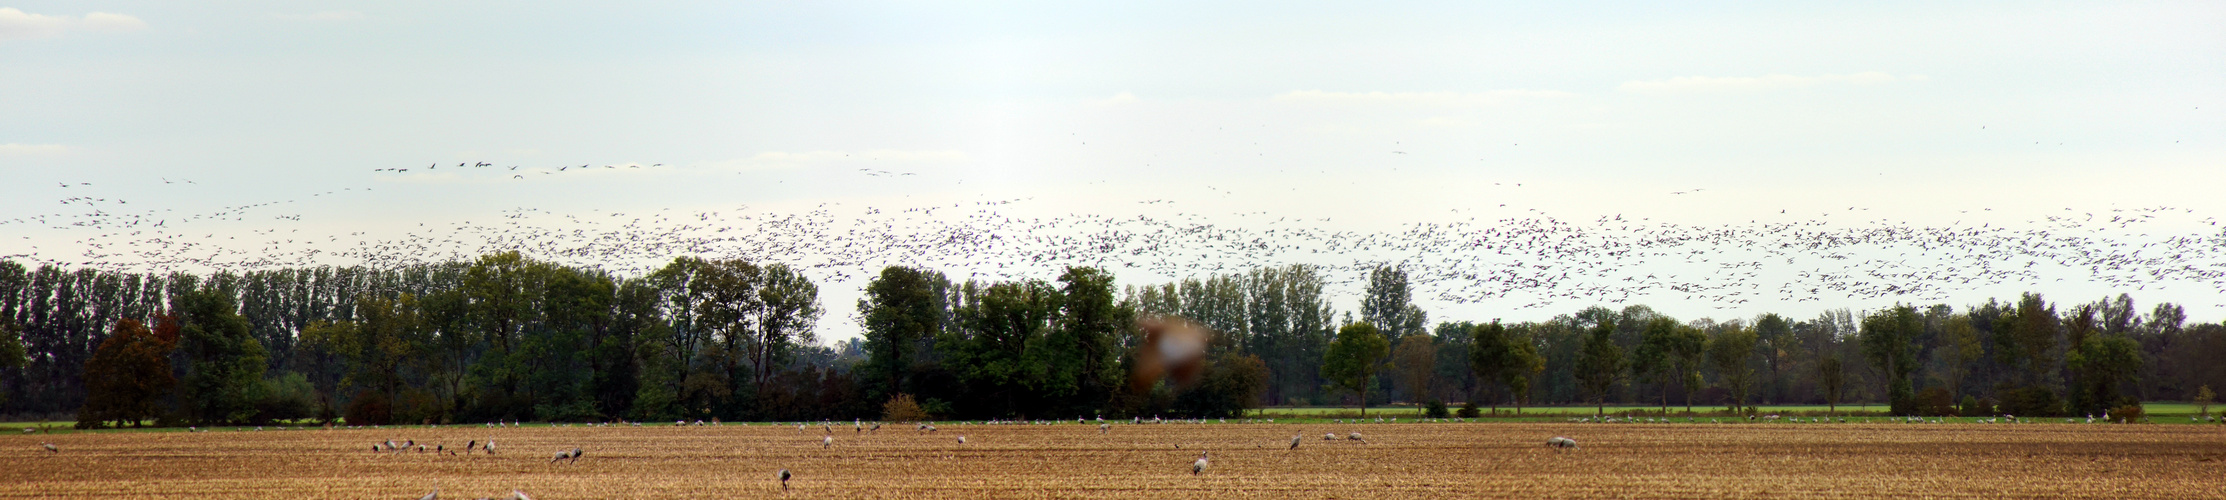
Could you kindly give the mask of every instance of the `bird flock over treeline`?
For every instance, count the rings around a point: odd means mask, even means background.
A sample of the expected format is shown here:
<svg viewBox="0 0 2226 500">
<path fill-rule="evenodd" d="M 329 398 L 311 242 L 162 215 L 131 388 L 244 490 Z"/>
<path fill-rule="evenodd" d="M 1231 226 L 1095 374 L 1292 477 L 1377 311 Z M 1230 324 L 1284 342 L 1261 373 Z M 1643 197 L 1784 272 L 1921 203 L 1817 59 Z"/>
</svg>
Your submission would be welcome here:
<svg viewBox="0 0 2226 500">
<path fill-rule="evenodd" d="M 1651 296 L 1703 300 L 1730 309 L 1755 300 L 1803 302 L 1847 299 L 1946 300 L 1955 292 L 1998 284 L 2042 285 L 2069 279 L 2134 290 L 2186 284 L 2226 292 L 2226 229 L 2217 216 L 2184 207 L 2073 209 L 2012 224 L 1920 225 L 1860 217 L 1858 207 L 1820 213 L 1805 220 L 1708 225 L 1678 224 L 1635 213 L 1568 221 L 1531 208 L 1523 216 L 1413 222 L 1385 231 L 1335 230 L 1326 219 L 1296 219 L 1267 212 L 1025 215 L 1037 200 L 1022 198 L 903 207 L 849 207 L 831 203 L 797 213 L 754 209 L 561 212 L 529 207 L 455 221 L 426 221 L 400 235 L 338 230 L 301 219 L 304 201 L 379 195 L 369 188 L 344 188 L 187 214 L 101 195 L 92 183 L 61 183 L 58 212 L 0 219 L 0 234 L 21 237 L 1 259 L 136 272 L 255 270 L 328 264 L 387 267 L 467 259 L 512 249 L 554 262 L 639 276 L 679 254 L 784 262 L 826 280 L 849 282 L 890 264 L 962 270 L 979 278 L 1010 279 L 1046 276 L 1067 265 L 1140 270 L 1163 276 L 1199 276 L 1293 262 L 1321 266 L 1329 277 L 1351 277 L 1383 263 L 1405 268 L 1424 297 L 1455 303 L 1498 301 L 1535 309 L 1563 302 L 1624 303 Z M 539 173 L 644 168 L 590 164 Z M 487 162 L 465 162 L 426 170 L 503 168 Z M 1152 208 L 1180 209 L 1156 198 Z"/>
</svg>

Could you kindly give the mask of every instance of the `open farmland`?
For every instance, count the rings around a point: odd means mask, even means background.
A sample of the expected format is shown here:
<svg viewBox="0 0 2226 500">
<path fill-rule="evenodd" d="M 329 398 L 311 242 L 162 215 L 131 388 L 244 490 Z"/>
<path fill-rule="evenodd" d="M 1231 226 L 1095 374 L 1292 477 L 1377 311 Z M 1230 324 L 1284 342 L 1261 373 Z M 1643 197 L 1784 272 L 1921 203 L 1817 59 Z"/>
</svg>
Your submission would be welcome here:
<svg viewBox="0 0 2226 500">
<path fill-rule="evenodd" d="M 822 448 L 820 426 L 800 432 L 793 426 L 485 428 L 470 426 L 335 430 L 92 433 L 0 436 L 0 498 L 416 498 L 439 484 L 444 499 L 501 496 L 518 487 L 540 499 L 769 497 L 818 498 L 1267 498 L 1602 497 L 1720 498 L 1724 497 L 2211 498 L 2226 496 L 2226 430 L 2208 426 L 2115 425 L 1753 424 L 1174 424 L 1116 425 L 1102 436 L 1094 425 L 998 426 L 948 424 L 932 435 L 896 425 L 865 435 L 837 424 L 833 447 Z M 373 453 L 373 442 L 409 439 L 453 448 L 492 437 L 500 454 Z M 1541 444 L 1556 434 L 1579 440 L 1582 450 L 1557 454 Z M 586 454 L 576 463 L 550 463 L 549 456 L 578 445 Z M 1211 467 L 1198 477 L 1188 467 L 1201 449 L 1213 452 Z M 784 467 L 795 473 L 791 491 L 783 493 L 773 475 Z M 1297 450 L 1287 449 L 1293 433 L 1306 438 Z M 54 442 L 62 452 L 47 453 L 41 442 Z M 1343 439 L 1358 430 L 1367 443 Z"/>
</svg>

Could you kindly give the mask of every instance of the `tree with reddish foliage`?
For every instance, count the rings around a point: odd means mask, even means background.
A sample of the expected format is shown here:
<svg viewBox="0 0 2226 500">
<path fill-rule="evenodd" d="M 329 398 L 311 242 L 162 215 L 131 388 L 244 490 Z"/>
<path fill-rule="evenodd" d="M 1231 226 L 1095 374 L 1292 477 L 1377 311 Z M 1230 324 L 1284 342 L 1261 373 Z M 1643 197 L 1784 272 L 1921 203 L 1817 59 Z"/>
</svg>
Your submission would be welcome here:
<svg viewBox="0 0 2226 500">
<path fill-rule="evenodd" d="M 118 320 L 111 335 L 101 343 L 86 365 L 87 402 L 80 411 L 77 427 L 89 428 L 112 424 L 119 427 L 128 424 L 135 427 L 143 425 L 146 419 L 157 417 L 161 411 L 160 403 L 176 385 L 168 357 L 175 344 L 156 335 L 138 320 L 126 318 Z"/>
</svg>

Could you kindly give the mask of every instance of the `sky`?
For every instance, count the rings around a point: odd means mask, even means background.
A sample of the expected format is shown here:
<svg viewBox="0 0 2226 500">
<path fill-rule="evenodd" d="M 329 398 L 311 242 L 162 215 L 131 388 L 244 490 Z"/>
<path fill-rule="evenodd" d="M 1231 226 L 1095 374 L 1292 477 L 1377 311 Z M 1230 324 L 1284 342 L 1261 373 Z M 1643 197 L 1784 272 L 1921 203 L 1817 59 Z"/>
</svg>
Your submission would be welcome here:
<svg viewBox="0 0 2226 500">
<path fill-rule="evenodd" d="M 1613 216 L 1696 228 L 1834 221 L 1830 227 L 2045 228 L 2075 214 L 2154 214 L 2139 228 L 2098 232 L 2086 249 L 2202 237 L 2186 266 L 2226 272 L 2218 220 L 2226 208 L 2226 4 L 2215 2 L 1695 2 L 1220 3 L 865 2 L 0 2 L 0 189 L 0 256 L 142 270 L 147 267 L 86 247 L 194 235 L 242 263 L 256 252 L 290 251 L 298 261 L 350 266 L 364 260 L 345 250 L 511 220 L 516 231 L 556 235 L 589 218 L 721 213 L 686 231 L 773 231 L 731 216 L 817 213 L 832 228 L 886 223 L 883 234 L 920 233 L 985 209 L 1012 220 L 1147 219 L 1259 231 L 1290 224 L 1351 236 L 1467 221 L 1470 230 L 1542 220 L 1594 223 Z M 2063 303 L 2129 292 L 2139 301 L 2183 303 L 2193 320 L 2226 320 L 2226 280 L 2169 278 L 2104 283 L 2092 269 L 2047 266 L 2013 280 L 1956 284 L 1918 297 L 1856 293 L 1781 295 L 1734 303 L 1655 289 L 1609 301 L 1552 296 L 1551 287 L 1466 299 L 1441 282 L 1417 293 L 1434 320 L 1541 320 L 1592 305 L 1647 304 L 1678 318 L 1737 318 L 1768 311 L 1808 318 L 1827 308 L 1871 309 L 1909 300 L 1963 306 L 2037 290 Z M 856 336 L 852 305 L 878 257 L 812 268 L 823 289 L 822 339 Z M 533 257 L 620 269 L 668 260 L 676 251 L 570 255 L 528 247 Z M 1195 267 L 1114 267 L 1123 285 L 1202 276 Z M 945 257 L 934 265 L 962 279 L 1015 254 Z M 1802 279 L 1791 258 L 1745 279 L 1772 288 Z M 1324 264 L 1427 258 L 1384 250 L 1337 253 Z M 1231 269 L 1307 261 L 1290 252 L 1265 261 L 1206 255 Z M 143 212 L 163 226 L 71 225 Z M 1902 257 L 1876 246 L 1849 249 L 1852 264 Z M 759 248 L 744 256 L 774 262 L 827 258 Z M 1664 274 L 1679 267 L 1658 261 L 1617 266 L 1617 273 Z M 1928 270 L 1981 267 L 1972 257 L 1932 256 Z M 1357 308 L 1357 287 L 1337 286 L 1339 309 Z M 1014 276 L 1052 279 L 1057 271 L 1040 267 Z M 890 216 L 950 205 L 947 215 Z"/>
</svg>

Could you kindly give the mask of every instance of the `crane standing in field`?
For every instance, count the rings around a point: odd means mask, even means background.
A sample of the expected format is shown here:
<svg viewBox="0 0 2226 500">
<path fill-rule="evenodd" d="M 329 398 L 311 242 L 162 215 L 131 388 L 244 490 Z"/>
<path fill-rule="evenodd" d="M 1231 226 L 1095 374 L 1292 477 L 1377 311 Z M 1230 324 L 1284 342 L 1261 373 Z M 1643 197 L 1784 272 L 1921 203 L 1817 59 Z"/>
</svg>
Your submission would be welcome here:
<svg viewBox="0 0 2226 500">
<path fill-rule="evenodd" d="M 1209 466 L 1208 456 L 1207 452 L 1201 452 L 1200 458 L 1193 462 L 1192 467 L 1194 476 L 1199 475 Z"/>
<path fill-rule="evenodd" d="M 51 443 L 42 443 L 41 446 L 52 454 L 58 454 L 59 450 L 57 446 Z"/>
<path fill-rule="evenodd" d="M 1290 441 L 1290 449 L 1294 450 L 1299 446 L 1302 441 L 1302 436 L 1297 434 L 1293 435 Z"/>
<path fill-rule="evenodd" d="M 1579 449 L 1578 445 L 1574 440 L 1564 437 L 1557 436 L 1549 439 L 1546 443 L 1546 446 L 1554 448 L 1558 451 L 1564 451 L 1568 450 Z"/>
<path fill-rule="evenodd" d="M 777 474 L 778 479 L 780 482 L 781 486 L 784 491 L 789 489 L 788 482 L 791 478 L 791 472 L 787 469 L 780 469 Z"/>
</svg>

